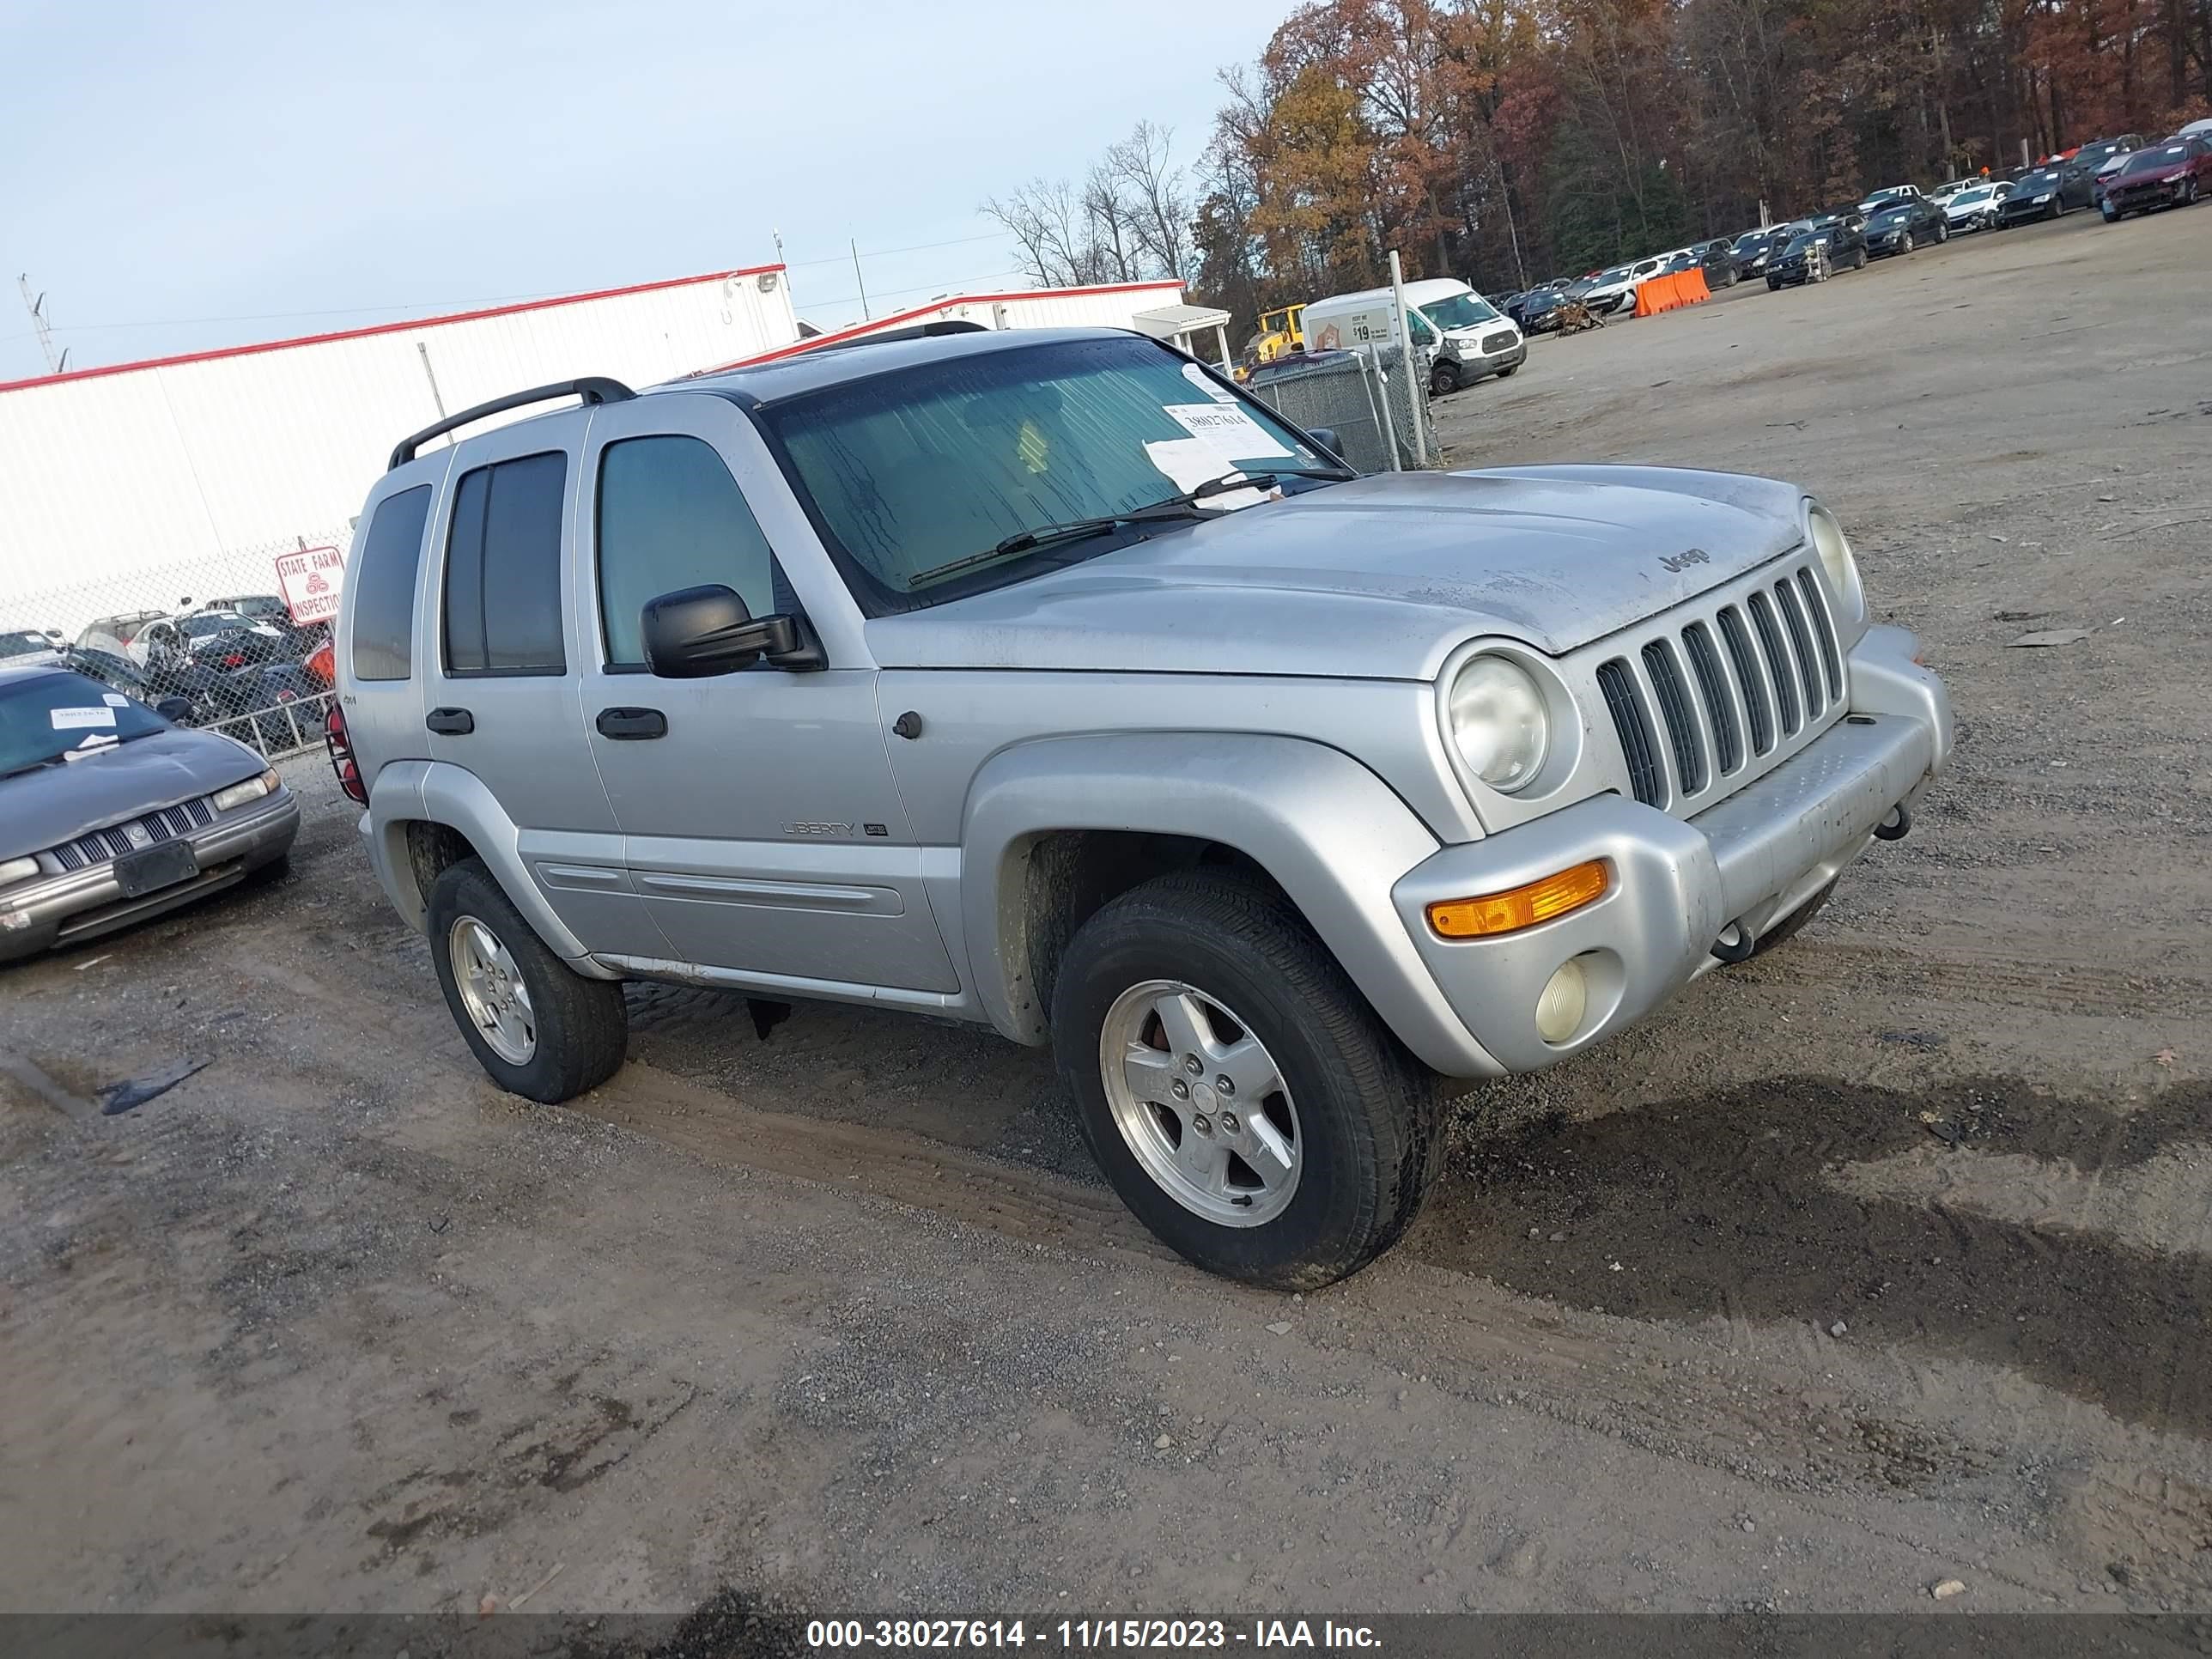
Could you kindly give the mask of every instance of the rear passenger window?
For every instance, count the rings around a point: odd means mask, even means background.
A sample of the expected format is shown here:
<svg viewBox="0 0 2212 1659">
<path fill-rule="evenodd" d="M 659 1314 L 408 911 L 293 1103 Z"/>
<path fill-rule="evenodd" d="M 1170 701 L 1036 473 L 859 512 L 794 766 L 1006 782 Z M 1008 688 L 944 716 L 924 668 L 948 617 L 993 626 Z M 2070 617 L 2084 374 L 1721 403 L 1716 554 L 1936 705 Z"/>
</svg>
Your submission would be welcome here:
<svg viewBox="0 0 2212 1659">
<path fill-rule="evenodd" d="M 433 491 L 426 483 L 394 495 L 380 503 L 354 553 L 349 584 L 353 590 L 352 672 L 362 681 L 405 680 L 411 669 L 411 637 L 424 529 Z"/>
<path fill-rule="evenodd" d="M 457 488 L 446 568 L 444 620 L 446 664 L 450 673 L 557 674 L 566 672 L 561 611 L 560 553 L 567 457 L 546 453 L 481 467 L 463 475 Z"/>
<path fill-rule="evenodd" d="M 596 522 L 602 628 L 609 667 L 642 667 L 646 660 L 641 641 L 641 609 L 661 594 L 700 585 L 720 584 L 738 592 L 755 617 L 791 609 L 778 603 L 772 550 L 728 469 L 713 447 L 692 436 L 667 435 L 635 438 L 608 445 L 601 459 Z"/>
</svg>

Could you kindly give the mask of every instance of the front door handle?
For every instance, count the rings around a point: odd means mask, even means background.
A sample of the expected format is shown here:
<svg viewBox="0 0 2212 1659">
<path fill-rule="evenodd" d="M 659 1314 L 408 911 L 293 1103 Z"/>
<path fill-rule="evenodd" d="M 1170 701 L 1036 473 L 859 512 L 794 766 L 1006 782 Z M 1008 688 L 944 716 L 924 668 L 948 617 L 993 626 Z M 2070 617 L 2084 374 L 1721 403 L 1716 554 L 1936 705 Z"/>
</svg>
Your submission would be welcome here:
<svg viewBox="0 0 2212 1659">
<path fill-rule="evenodd" d="M 596 718 L 596 728 L 602 736 L 613 740 L 643 740 L 662 738 L 667 732 L 666 717 L 661 710 L 648 708 L 619 707 L 602 710 Z"/>
<path fill-rule="evenodd" d="M 426 727 L 430 732 L 444 735 L 467 735 L 474 731 L 473 714 L 468 709 L 457 708 L 438 708 L 430 711 L 426 717 Z"/>
</svg>

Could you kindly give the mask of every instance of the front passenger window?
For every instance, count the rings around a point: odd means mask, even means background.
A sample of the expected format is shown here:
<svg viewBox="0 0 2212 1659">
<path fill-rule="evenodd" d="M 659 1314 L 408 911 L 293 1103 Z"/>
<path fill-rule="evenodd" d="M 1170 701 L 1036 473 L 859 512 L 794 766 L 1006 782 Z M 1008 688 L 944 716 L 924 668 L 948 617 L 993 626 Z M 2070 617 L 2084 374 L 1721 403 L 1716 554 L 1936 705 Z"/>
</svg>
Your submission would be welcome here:
<svg viewBox="0 0 2212 1659">
<path fill-rule="evenodd" d="M 725 585 L 741 595 L 753 617 L 768 616 L 793 608 L 778 601 L 773 555 L 735 480 L 714 447 L 699 439 L 678 434 L 627 439 L 607 446 L 600 461 L 597 510 L 598 576 L 606 662 L 610 667 L 643 667 L 641 611 L 647 602 L 665 592 L 707 584 Z"/>
</svg>

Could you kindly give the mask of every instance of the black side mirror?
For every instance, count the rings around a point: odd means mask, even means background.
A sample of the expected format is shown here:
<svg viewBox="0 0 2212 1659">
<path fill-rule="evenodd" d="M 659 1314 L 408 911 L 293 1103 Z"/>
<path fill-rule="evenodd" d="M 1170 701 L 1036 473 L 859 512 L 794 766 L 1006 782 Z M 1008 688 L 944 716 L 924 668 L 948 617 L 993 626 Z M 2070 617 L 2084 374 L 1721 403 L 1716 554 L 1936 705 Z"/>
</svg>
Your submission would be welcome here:
<svg viewBox="0 0 2212 1659">
<path fill-rule="evenodd" d="M 680 590 L 648 600 L 641 612 L 641 632 L 648 667 L 655 677 L 675 678 L 708 678 L 740 671 L 763 657 L 774 665 L 789 669 L 818 669 L 827 665 L 820 647 L 799 618 L 787 614 L 753 619 L 743 599 L 728 586 L 715 583 Z"/>
<path fill-rule="evenodd" d="M 1336 429 L 1328 427 L 1307 428 L 1307 434 L 1333 459 L 1342 460 L 1342 453 Z"/>
<path fill-rule="evenodd" d="M 153 706 L 155 713 L 171 723 L 182 726 L 191 724 L 195 712 L 193 704 L 184 696 L 170 696 L 159 699 Z"/>
</svg>

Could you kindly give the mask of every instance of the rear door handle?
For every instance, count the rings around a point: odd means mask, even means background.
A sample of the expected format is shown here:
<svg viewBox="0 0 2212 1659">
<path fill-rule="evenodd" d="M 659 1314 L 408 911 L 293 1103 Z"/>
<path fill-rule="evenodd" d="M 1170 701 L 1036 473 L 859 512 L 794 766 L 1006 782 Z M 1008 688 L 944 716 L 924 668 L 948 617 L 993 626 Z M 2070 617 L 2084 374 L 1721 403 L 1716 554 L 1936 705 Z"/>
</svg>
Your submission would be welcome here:
<svg viewBox="0 0 2212 1659">
<path fill-rule="evenodd" d="M 438 708 L 428 712 L 425 722 L 427 729 L 433 733 L 446 735 L 467 735 L 474 731 L 473 714 L 468 709 L 455 708 Z"/>
<path fill-rule="evenodd" d="M 601 710 L 595 721 L 596 728 L 602 736 L 613 740 L 643 740 L 662 738 L 667 732 L 666 717 L 662 711 L 650 708 L 619 707 Z"/>
</svg>

